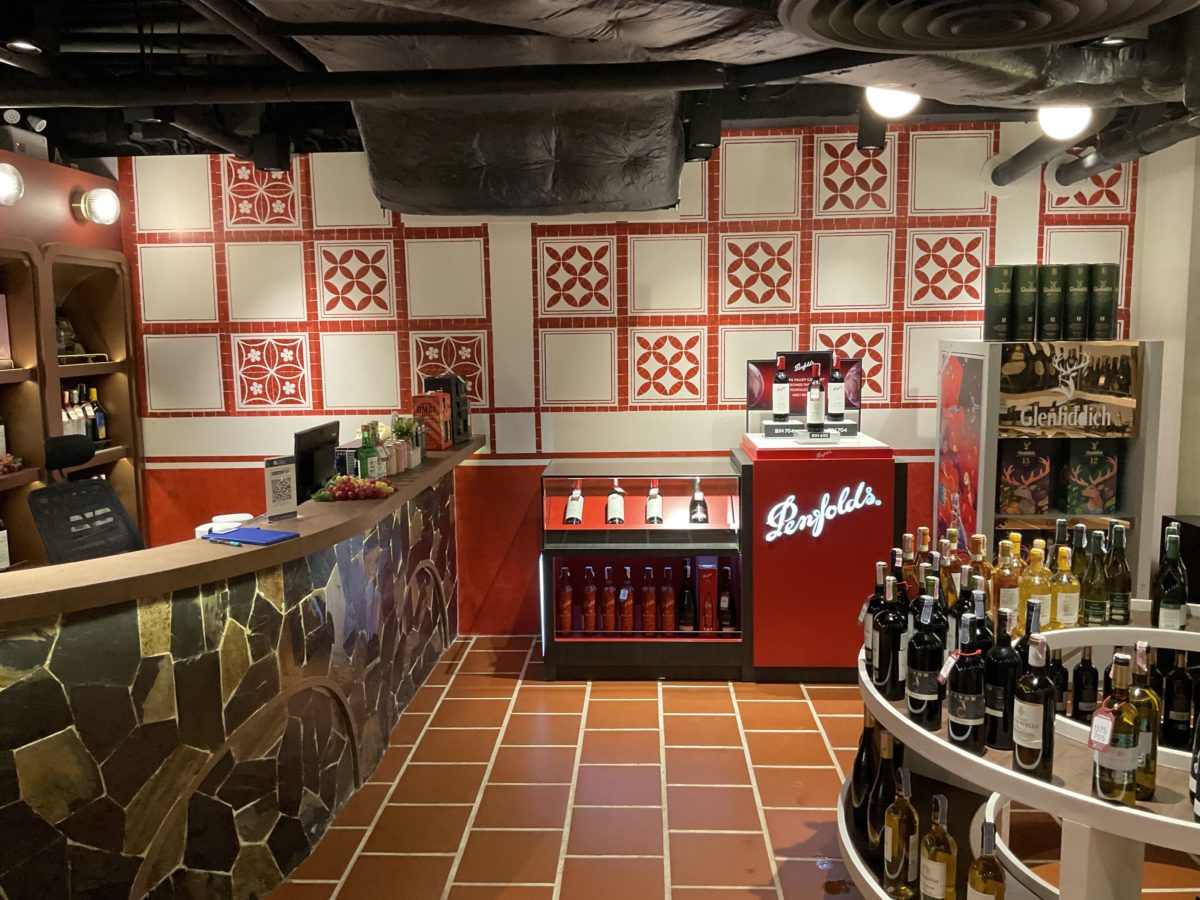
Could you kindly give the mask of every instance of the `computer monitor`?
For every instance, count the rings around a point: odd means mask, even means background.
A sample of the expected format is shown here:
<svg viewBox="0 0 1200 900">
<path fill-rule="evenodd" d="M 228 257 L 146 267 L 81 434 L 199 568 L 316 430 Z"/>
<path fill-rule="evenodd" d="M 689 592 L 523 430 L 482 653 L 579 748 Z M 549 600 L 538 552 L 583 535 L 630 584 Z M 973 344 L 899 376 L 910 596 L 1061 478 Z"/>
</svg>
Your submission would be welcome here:
<svg viewBox="0 0 1200 900">
<path fill-rule="evenodd" d="M 332 421 L 294 433 L 294 454 L 296 462 L 297 497 L 301 502 L 309 498 L 335 474 L 335 452 L 339 442 L 341 424 L 337 421 Z"/>
</svg>

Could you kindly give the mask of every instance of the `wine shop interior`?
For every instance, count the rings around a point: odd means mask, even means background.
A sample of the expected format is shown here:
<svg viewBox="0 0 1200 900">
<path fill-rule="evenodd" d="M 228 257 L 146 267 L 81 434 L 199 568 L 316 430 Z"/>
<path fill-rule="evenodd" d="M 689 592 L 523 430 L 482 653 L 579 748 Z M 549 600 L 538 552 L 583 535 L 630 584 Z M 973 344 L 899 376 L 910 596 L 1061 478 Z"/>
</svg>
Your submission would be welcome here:
<svg viewBox="0 0 1200 900">
<path fill-rule="evenodd" d="M 1198 900 L 1200 871 L 1200 11 L 1195 0 L 873 3 L 866 0 L 336 0 L 8 0 L 0 23 L 0 900 Z"/>
</svg>

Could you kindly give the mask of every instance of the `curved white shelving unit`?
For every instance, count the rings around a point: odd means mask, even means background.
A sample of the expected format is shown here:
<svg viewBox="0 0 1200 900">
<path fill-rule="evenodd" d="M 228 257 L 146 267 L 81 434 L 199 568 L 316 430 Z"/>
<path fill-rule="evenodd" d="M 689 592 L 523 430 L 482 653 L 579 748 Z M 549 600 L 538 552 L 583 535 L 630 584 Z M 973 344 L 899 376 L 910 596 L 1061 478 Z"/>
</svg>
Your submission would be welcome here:
<svg viewBox="0 0 1200 900">
<path fill-rule="evenodd" d="M 868 863 L 859 853 L 852 837 L 846 811 L 849 806 L 849 796 L 850 780 L 848 776 L 842 786 L 837 807 L 837 820 L 838 838 L 843 860 L 853 880 L 860 891 L 869 900 L 889 900 L 888 896 L 877 880 Z"/>
</svg>

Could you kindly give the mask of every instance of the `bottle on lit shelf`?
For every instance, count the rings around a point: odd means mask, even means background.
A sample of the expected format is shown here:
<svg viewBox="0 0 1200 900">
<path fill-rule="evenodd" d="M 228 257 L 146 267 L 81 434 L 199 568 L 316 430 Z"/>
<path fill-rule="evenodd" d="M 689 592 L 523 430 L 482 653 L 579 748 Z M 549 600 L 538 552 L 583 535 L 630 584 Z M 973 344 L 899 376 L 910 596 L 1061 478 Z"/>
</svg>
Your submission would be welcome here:
<svg viewBox="0 0 1200 900">
<path fill-rule="evenodd" d="M 90 388 L 88 394 L 89 402 L 92 412 L 91 416 L 92 436 L 93 441 L 98 444 L 108 444 L 109 440 L 107 429 L 108 423 L 108 413 L 100 402 L 96 388 Z"/>
<path fill-rule="evenodd" d="M 1071 717 L 1078 722 L 1090 724 L 1092 716 L 1101 699 L 1099 691 L 1100 685 L 1100 675 L 1092 660 L 1092 647 L 1084 645 L 1080 662 L 1075 665 L 1072 672 L 1072 702 Z"/>
<path fill-rule="evenodd" d="M 996 838 L 994 822 L 985 821 L 982 826 L 980 855 L 973 860 L 968 869 L 967 878 L 967 900 L 987 900 L 991 898 L 998 900 L 1004 900 L 1006 884 L 1006 872 L 995 855 Z"/>
<path fill-rule="evenodd" d="M 1151 621 L 1153 627 L 1177 630 L 1186 629 L 1189 612 L 1187 602 L 1187 572 L 1180 558 L 1180 538 L 1177 532 L 1168 532 L 1164 557 L 1153 581 L 1151 593 Z"/>
<path fill-rule="evenodd" d="M 806 429 L 809 434 L 816 434 L 825 430 L 825 393 L 823 383 L 819 369 L 810 376 L 806 393 Z"/>
<path fill-rule="evenodd" d="M 961 567 L 948 539 L 941 540 L 940 561 L 940 566 L 937 573 L 940 595 L 947 611 L 948 617 L 955 617 L 955 611 L 958 605 L 958 578 L 961 573 Z"/>
<path fill-rule="evenodd" d="M 1058 554 L 1060 549 L 1070 549 L 1070 536 L 1069 523 L 1066 518 L 1058 517 L 1055 523 L 1055 536 L 1050 552 L 1046 558 L 1049 563 L 1058 560 Z"/>
<path fill-rule="evenodd" d="M 827 408 L 825 417 L 831 422 L 842 422 L 845 418 L 845 378 L 838 366 L 837 352 L 834 352 L 832 359 L 826 399 Z"/>
<path fill-rule="evenodd" d="M 606 524 L 613 525 L 623 524 L 625 520 L 625 491 L 619 484 L 618 478 L 614 478 L 612 487 L 606 501 Z"/>
<path fill-rule="evenodd" d="M 870 857 L 877 865 L 882 863 L 883 851 L 883 836 L 886 812 L 895 800 L 898 780 L 896 768 L 894 736 L 881 727 L 879 731 L 880 757 L 876 776 L 870 792 L 867 810 L 867 844 Z"/>
<path fill-rule="evenodd" d="M 697 607 L 692 578 L 691 560 L 685 560 L 684 565 L 683 581 L 679 592 L 678 613 L 678 629 L 682 632 L 695 632 L 697 624 Z"/>
<path fill-rule="evenodd" d="M 1021 662 L 1021 670 L 1022 674 L 1029 672 L 1029 658 L 1030 640 L 1033 635 L 1040 634 L 1040 613 L 1043 602 L 1038 598 L 1030 598 L 1026 607 L 1026 625 L 1021 635 L 1014 643 L 1014 648 Z"/>
<path fill-rule="evenodd" d="M 974 645 L 971 639 L 971 623 L 974 614 L 965 614 L 960 625 L 959 648 L 948 677 L 946 707 L 949 721 L 948 736 L 950 743 L 976 755 L 982 755 L 985 751 L 985 691 L 984 664 L 978 649 Z"/>
<path fill-rule="evenodd" d="M 1187 668 L 1187 652 L 1183 650 L 1175 650 L 1175 666 L 1166 678 L 1163 699 L 1163 715 L 1161 733 L 1161 745 L 1175 749 L 1186 750 L 1191 748 L 1192 738 L 1190 721 L 1195 687 L 1195 682 Z"/>
<path fill-rule="evenodd" d="M 617 590 L 612 580 L 612 567 L 607 565 L 604 569 L 604 581 L 601 590 L 601 621 L 602 631 L 607 634 L 614 634 L 617 630 Z"/>
<path fill-rule="evenodd" d="M 872 682 L 875 688 L 888 700 L 903 700 L 906 680 L 906 660 L 900 651 L 907 623 L 907 610 L 902 608 L 895 594 L 896 580 L 889 575 L 885 581 L 885 601 L 883 610 L 874 617 Z"/>
<path fill-rule="evenodd" d="M 1035 633 L 1029 637 L 1029 665 L 1027 670 L 1018 680 L 1014 696 L 1013 759 L 1014 769 L 1044 781 L 1051 781 L 1053 772 L 1056 689 L 1048 673 L 1048 649 L 1043 635 Z"/>
<path fill-rule="evenodd" d="M 921 563 L 929 562 L 930 553 L 932 549 L 931 544 L 931 531 L 929 527 L 921 526 L 917 528 L 916 550 L 915 563 L 918 567 Z"/>
<path fill-rule="evenodd" d="M 1129 692 L 1129 697 L 1137 712 L 1138 735 L 1136 780 L 1136 795 L 1138 800 L 1152 800 L 1156 791 L 1157 771 L 1157 757 L 1162 715 L 1162 706 L 1159 695 L 1150 685 L 1150 669 L 1149 648 L 1146 641 L 1138 641 L 1136 647 L 1133 664 L 1132 685 Z"/>
<path fill-rule="evenodd" d="M 978 578 L 979 586 L 971 592 L 974 599 L 974 613 L 975 617 L 972 621 L 972 640 L 986 660 L 987 655 L 995 644 L 996 637 L 992 622 L 986 611 L 986 594 L 982 585 L 982 579 Z"/>
<path fill-rule="evenodd" d="M 1138 741 L 1138 712 L 1129 695 L 1132 682 L 1131 659 L 1127 653 L 1115 653 L 1113 664 L 1113 692 L 1105 698 L 1095 717 L 1104 720 L 1099 724 L 1093 720 L 1090 744 L 1093 748 L 1093 791 L 1098 797 L 1127 806 L 1135 806 Z"/>
<path fill-rule="evenodd" d="M 777 365 L 772 387 L 772 417 L 775 422 L 786 422 L 790 417 L 790 386 L 785 357 L 780 354 L 777 358 Z"/>
<path fill-rule="evenodd" d="M 987 535 L 978 533 L 971 536 L 969 558 L 973 572 L 983 578 L 986 584 L 990 582 L 992 575 L 992 566 L 988 556 Z"/>
<path fill-rule="evenodd" d="M 1052 651 L 1047 673 L 1055 687 L 1055 715 L 1067 715 L 1067 697 L 1069 689 L 1069 674 L 1062 661 L 1062 651 L 1057 649 Z"/>
<path fill-rule="evenodd" d="M 1083 608 L 1083 625 L 1088 626 L 1099 626 L 1107 624 L 1109 615 L 1108 604 L 1109 600 L 1108 587 L 1104 564 L 1104 532 L 1095 529 L 1090 536 L 1087 565 L 1081 585 L 1081 600 Z"/>
<path fill-rule="evenodd" d="M 668 636 L 673 635 L 678 629 L 676 602 L 676 593 L 672 567 L 666 566 L 663 570 L 663 579 L 658 595 L 659 605 L 661 609 L 662 631 Z"/>
<path fill-rule="evenodd" d="M 1026 614 L 1027 604 L 1032 600 L 1038 601 L 1039 618 L 1037 622 L 1039 632 L 1050 622 L 1051 601 L 1050 573 L 1043 564 L 1045 550 L 1035 547 L 1030 550 L 1030 561 L 1019 579 L 1019 600 L 1018 625 L 1020 629 L 1016 636 L 1020 637 L 1028 632 L 1028 618 Z"/>
<path fill-rule="evenodd" d="M 939 682 L 938 675 L 944 661 L 945 649 L 943 638 L 939 636 L 938 631 L 946 632 L 944 617 L 939 625 L 938 620 L 941 616 L 932 597 L 925 596 L 914 626 L 914 633 L 908 645 L 907 655 L 906 695 L 909 718 L 929 731 L 937 731 L 941 729 L 944 686 Z"/>
<path fill-rule="evenodd" d="M 8 454 L 6 427 L 2 418 L 0 418 L 0 456 Z"/>
<path fill-rule="evenodd" d="M 994 646 L 988 651 L 984 664 L 986 722 L 985 727 L 985 743 L 987 747 L 1004 750 L 1011 749 L 1013 745 L 1013 708 L 1016 684 L 1021 674 L 1021 664 L 1019 656 L 1013 648 L 1009 631 L 1009 621 L 1014 612 L 1002 608 L 997 611 L 998 621 Z"/>
<path fill-rule="evenodd" d="M 1110 517 L 1107 522 L 1105 536 L 1105 565 L 1106 571 L 1111 562 L 1114 543 L 1115 528 L 1119 525 L 1119 520 Z"/>
<path fill-rule="evenodd" d="M 694 524 L 707 524 L 709 520 L 708 506 L 701 485 L 700 477 L 695 477 L 693 487 L 693 494 L 689 506 L 689 523 Z"/>
<path fill-rule="evenodd" d="M 623 632 L 633 632 L 635 624 L 635 593 L 631 575 L 631 566 L 624 566 L 624 577 L 618 592 L 618 608 L 619 630 Z"/>
<path fill-rule="evenodd" d="M 919 818 L 911 801 L 911 777 L 907 768 L 900 767 L 900 785 L 894 801 L 885 811 L 882 841 L 883 863 L 883 887 L 888 896 L 897 900 L 916 900 L 919 883 L 920 853 L 918 847 L 919 837 Z"/>
<path fill-rule="evenodd" d="M 1113 527 L 1113 535 L 1110 555 L 1105 572 L 1107 582 L 1108 602 L 1108 623 L 1112 625 L 1129 625 L 1131 613 L 1130 601 L 1132 589 L 1132 573 L 1126 557 L 1126 531 L 1122 525 L 1118 524 Z"/>
<path fill-rule="evenodd" d="M 864 838 L 867 833 L 867 810 L 871 791 L 877 775 L 880 759 L 879 747 L 881 730 L 870 711 L 864 708 L 864 723 L 852 767 L 851 775 L 850 798 L 853 822 L 856 830 Z"/>
<path fill-rule="evenodd" d="M 906 592 L 915 597 L 921 591 L 915 586 L 918 572 L 916 561 L 915 536 L 910 533 L 906 533 L 902 536 L 901 549 L 901 572 L 898 579 L 905 587 Z"/>
<path fill-rule="evenodd" d="M 1080 583 L 1071 570 L 1071 549 L 1066 546 L 1059 546 L 1057 550 L 1056 571 L 1050 580 L 1050 618 L 1044 630 L 1055 630 L 1063 628 L 1073 628 L 1078 624 L 1081 589 Z"/>
<path fill-rule="evenodd" d="M 557 626 L 559 634 L 570 634 L 573 629 L 574 607 L 573 590 L 570 580 L 570 573 L 567 567 L 563 567 L 560 572 L 559 587 L 557 598 Z"/>
<path fill-rule="evenodd" d="M 717 621 L 718 587 L 719 573 L 714 565 L 697 565 L 697 630 L 702 633 L 710 635 L 716 633 L 718 628 Z"/>
<path fill-rule="evenodd" d="M 883 609 L 884 601 L 884 587 L 887 576 L 887 565 L 883 562 L 876 562 L 876 571 L 875 586 L 873 591 L 864 602 L 860 614 L 860 619 L 863 629 L 864 664 L 868 673 L 872 671 L 873 659 L 873 630 L 875 616 Z"/>
<path fill-rule="evenodd" d="M 646 500 L 645 507 L 645 523 L 654 525 L 663 523 L 663 499 L 660 493 L 659 487 L 657 479 L 653 479 L 651 483 Z"/>
<path fill-rule="evenodd" d="M 658 631 L 658 613 L 657 594 L 652 566 L 644 566 L 643 581 L 641 587 L 641 602 L 642 632 L 655 635 Z"/>
<path fill-rule="evenodd" d="M 582 617 L 583 629 L 585 633 L 592 634 L 597 630 L 597 587 L 595 583 L 595 574 L 592 566 L 586 566 L 584 574 L 584 580 L 582 592 Z"/>
<path fill-rule="evenodd" d="M 1072 547 L 1071 566 L 1072 574 L 1082 583 L 1088 565 L 1088 533 L 1087 526 L 1083 523 L 1077 523 L 1072 530 Z"/>
<path fill-rule="evenodd" d="M 1010 532 L 1008 536 L 1009 540 L 1012 545 L 1012 551 L 1014 564 L 1017 570 L 1018 577 L 1023 571 L 1026 563 L 1026 559 L 1022 552 L 1022 535 L 1018 532 Z"/>
<path fill-rule="evenodd" d="M 567 499 L 563 523 L 567 525 L 581 525 L 583 520 L 583 508 L 584 500 L 580 481 L 576 480 Z"/>
<path fill-rule="evenodd" d="M 1007 609 L 1016 614 L 1020 599 L 1019 574 L 1013 556 L 1013 546 L 1011 541 L 1003 540 L 999 542 L 998 560 L 992 579 L 994 598 L 993 604 L 996 610 Z"/>
<path fill-rule="evenodd" d="M 930 830 L 921 840 L 919 885 L 921 900 L 953 900 L 956 896 L 957 850 L 956 843 L 948 831 L 948 801 L 944 794 L 936 794 L 933 798 Z"/>
<path fill-rule="evenodd" d="M 718 598 L 718 628 L 723 633 L 731 633 L 737 631 L 735 606 L 733 596 L 733 588 L 732 567 L 722 567 Z"/>
</svg>

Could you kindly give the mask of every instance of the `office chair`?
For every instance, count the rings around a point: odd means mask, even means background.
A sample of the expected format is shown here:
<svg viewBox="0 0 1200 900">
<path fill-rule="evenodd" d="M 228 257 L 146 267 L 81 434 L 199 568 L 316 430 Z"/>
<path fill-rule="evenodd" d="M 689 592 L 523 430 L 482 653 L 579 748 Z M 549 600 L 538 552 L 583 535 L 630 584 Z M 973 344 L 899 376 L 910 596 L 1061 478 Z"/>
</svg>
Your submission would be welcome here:
<svg viewBox="0 0 1200 900">
<path fill-rule="evenodd" d="M 143 549 L 143 538 L 107 481 L 93 478 L 68 481 L 64 469 L 87 464 L 95 455 L 95 444 L 84 435 L 65 435 L 47 438 L 45 445 L 46 469 L 50 477 L 50 484 L 29 494 L 30 511 L 51 563 L 56 564 L 98 558 Z M 58 472 L 59 480 L 53 480 L 53 472 Z"/>
</svg>

